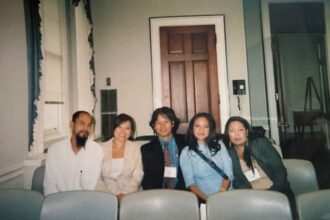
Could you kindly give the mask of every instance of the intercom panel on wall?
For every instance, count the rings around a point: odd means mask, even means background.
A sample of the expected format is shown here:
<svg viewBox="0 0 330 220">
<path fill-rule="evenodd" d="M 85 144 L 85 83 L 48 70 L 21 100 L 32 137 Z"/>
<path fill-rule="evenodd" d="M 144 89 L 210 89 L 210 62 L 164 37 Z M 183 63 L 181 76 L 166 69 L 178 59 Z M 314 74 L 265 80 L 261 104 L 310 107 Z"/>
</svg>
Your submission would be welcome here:
<svg viewBox="0 0 330 220">
<path fill-rule="evenodd" d="M 246 94 L 246 91 L 245 80 L 233 80 L 233 94 L 236 95 L 242 95 Z"/>
</svg>

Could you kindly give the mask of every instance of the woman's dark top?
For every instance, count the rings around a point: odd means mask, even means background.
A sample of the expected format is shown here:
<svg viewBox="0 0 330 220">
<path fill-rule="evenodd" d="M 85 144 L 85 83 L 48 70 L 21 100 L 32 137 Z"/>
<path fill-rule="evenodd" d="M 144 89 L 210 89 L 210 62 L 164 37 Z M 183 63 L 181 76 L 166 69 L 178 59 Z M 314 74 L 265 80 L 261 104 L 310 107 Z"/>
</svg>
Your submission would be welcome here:
<svg viewBox="0 0 330 220">
<path fill-rule="evenodd" d="M 288 196 L 292 196 L 293 195 L 288 182 L 287 177 L 287 172 L 281 158 L 271 143 L 267 138 L 257 138 L 251 142 L 251 155 L 257 162 L 261 168 L 270 179 L 273 183 L 270 190 L 278 191 L 284 193 Z M 238 189 L 244 189 L 252 188 L 251 184 L 245 176 L 241 169 L 239 158 L 236 151 L 234 147 L 230 147 L 228 150 L 229 154 L 232 159 L 233 167 L 234 178 L 233 183 L 233 188 Z"/>
</svg>

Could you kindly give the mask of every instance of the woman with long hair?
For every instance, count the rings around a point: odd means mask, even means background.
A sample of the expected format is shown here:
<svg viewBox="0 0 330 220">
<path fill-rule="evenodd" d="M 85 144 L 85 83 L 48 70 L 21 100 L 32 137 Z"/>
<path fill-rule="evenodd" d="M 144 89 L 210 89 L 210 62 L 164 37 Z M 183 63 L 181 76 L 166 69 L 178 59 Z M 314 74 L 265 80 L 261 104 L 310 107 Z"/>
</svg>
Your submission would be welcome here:
<svg viewBox="0 0 330 220">
<path fill-rule="evenodd" d="M 281 192 L 287 195 L 292 205 L 294 205 L 294 197 L 289 185 L 287 178 L 287 173 L 281 158 L 280 156 L 267 137 L 258 137 L 253 134 L 251 127 L 247 120 L 238 116 L 232 116 L 227 122 L 225 128 L 225 134 L 224 142 L 228 149 L 228 152 L 232 160 L 234 177 L 233 184 L 233 189 L 257 189 L 272 190 Z"/>
<path fill-rule="evenodd" d="M 183 150 L 180 158 L 180 162 L 186 186 L 190 191 L 197 195 L 199 199 L 203 202 L 207 201 L 207 197 L 214 193 L 221 191 L 227 191 L 230 187 L 230 183 L 233 178 L 232 169 L 232 163 L 226 148 L 223 144 L 217 137 L 214 118 L 208 113 L 197 113 L 190 121 L 188 130 L 186 135 L 187 145 Z M 212 164 L 219 168 L 218 171 L 210 166 Z"/>
</svg>

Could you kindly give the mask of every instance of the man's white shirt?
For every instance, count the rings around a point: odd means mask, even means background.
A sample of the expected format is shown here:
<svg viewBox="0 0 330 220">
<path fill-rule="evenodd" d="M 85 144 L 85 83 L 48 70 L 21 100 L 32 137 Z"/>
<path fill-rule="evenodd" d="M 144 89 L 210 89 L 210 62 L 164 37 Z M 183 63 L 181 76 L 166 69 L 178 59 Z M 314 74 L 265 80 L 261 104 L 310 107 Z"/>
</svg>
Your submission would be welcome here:
<svg viewBox="0 0 330 220">
<path fill-rule="evenodd" d="M 48 150 L 46 161 L 46 167 L 44 183 L 44 194 L 46 195 L 62 191 L 79 190 L 94 190 L 100 177 L 102 161 L 104 156 L 102 148 L 95 142 L 91 140 L 87 140 L 85 148 L 82 147 L 78 153 L 73 153 L 71 145 L 70 138 L 67 138 L 52 145 Z"/>
</svg>

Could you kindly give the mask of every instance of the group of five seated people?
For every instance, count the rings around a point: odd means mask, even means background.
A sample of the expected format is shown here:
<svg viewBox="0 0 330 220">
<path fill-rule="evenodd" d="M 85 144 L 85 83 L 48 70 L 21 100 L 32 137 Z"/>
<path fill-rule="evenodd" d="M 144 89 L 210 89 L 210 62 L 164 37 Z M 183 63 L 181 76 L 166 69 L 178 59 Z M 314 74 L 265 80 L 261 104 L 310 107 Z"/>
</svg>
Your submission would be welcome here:
<svg viewBox="0 0 330 220">
<path fill-rule="evenodd" d="M 172 108 L 162 107 L 154 110 L 149 124 L 156 135 L 150 142 L 140 146 L 133 139 L 136 127 L 134 119 L 126 114 L 117 115 L 113 122 L 113 138 L 99 145 L 88 138 L 94 125 L 94 118 L 87 111 L 79 111 L 73 114 L 70 124 L 71 136 L 65 140 L 57 142 L 50 147 L 47 154 L 44 184 L 44 191 L 45 195 L 62 191 L 88 189 L 108 192 L 117 195 L 119 200 L 127 194 L 141 190 L 156 189 L 166 189 L 189 190 L 195 194 L 201 202 L 205 202 L 210 195 L 217 192 L 238 189 L 256 189 L 273 190 L 284 193 L 292 202 L 294 198 L 287 179 L 287 173 L 280 156 L 267 138 L 258 138 L 253 134 L 250 124 L 243 117 L 233 116 L 226 123 L 223 139 L 216 134 L 216 124 L 214 118 L 208 113 L 198 113 L 190 120 L 186 136 L 179 135 L 175 132 L 180 122 Z"/>
</svg>

